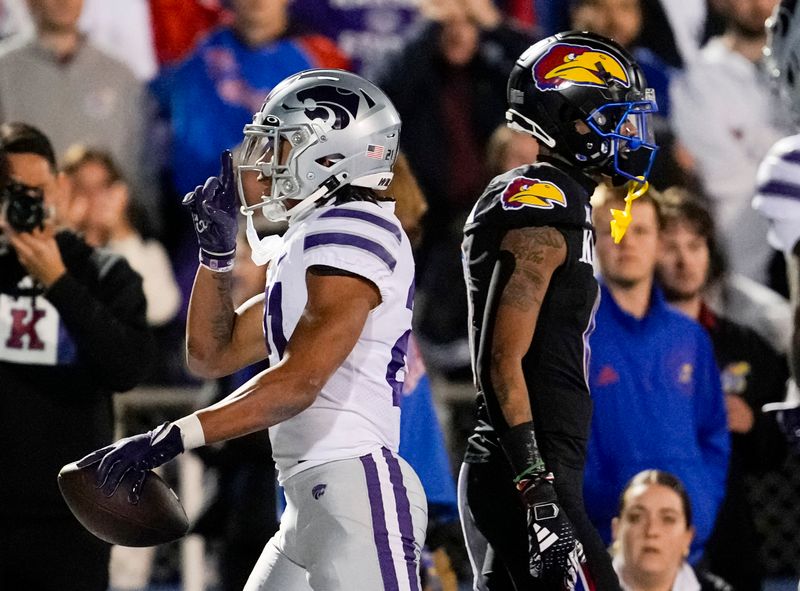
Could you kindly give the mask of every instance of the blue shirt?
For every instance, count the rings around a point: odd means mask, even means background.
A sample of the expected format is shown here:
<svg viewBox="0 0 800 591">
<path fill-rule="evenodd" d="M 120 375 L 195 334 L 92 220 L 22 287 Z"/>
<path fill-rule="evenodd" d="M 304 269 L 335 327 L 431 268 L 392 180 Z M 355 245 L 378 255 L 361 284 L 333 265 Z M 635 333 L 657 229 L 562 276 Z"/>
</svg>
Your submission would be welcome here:
<svg viewBox="0 0 800 591">
<path fill-rule="evenodd" d="M 620 493 L 631 478 L 644 469 L 660 469 L 673 473 L 682 480 L 690 497 L 696 534 L 690 560 L 697 561 L 712 531 L 716 515 L 724 495 L 730 448 L 725 405 L 711 342 L 703 328 L 696 321 L 666 306 L 661 290 L 654 287 L 648 313 L 641 320 L 621 310 L 605 286 L 601 284 L 602 298 L 596 317 L 596 329 L 590 339 L 591 351 L 589 379 L 594 408 L 584 484 L 585 503 L 590 518 L 606 543 L 610 542 L 610 524 L 618 509 Z"/>
</svg>

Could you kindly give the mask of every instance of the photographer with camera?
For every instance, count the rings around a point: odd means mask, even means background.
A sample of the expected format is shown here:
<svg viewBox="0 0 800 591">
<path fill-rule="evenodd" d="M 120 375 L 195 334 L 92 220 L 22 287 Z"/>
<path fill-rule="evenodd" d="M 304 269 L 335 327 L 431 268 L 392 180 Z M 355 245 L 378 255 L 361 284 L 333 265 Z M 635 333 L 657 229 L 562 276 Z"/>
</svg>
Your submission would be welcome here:
<svg viewBox="0 0 800 591">
<path fill-rule="evenodd" d="M 107 590 L 109 546 L 85 531 L 69 512 L 58 491 L 56 477 L 61 465 L 113 440 L 112 393 L 133 388 L 148 372 L 155 352 L 145 317 L 146 305 L 140 278 L 121 257 L 89 246 L 73 232 L 58 228 L 68 197 L 63 176 L 57 173 L 53 148 L 46 135 L 25 123 L 0 124 L 0 155 L 5 162 L 6 176 L 0 175 L 0 446 L 0 524 L 0 589 Z"/>
</svg>

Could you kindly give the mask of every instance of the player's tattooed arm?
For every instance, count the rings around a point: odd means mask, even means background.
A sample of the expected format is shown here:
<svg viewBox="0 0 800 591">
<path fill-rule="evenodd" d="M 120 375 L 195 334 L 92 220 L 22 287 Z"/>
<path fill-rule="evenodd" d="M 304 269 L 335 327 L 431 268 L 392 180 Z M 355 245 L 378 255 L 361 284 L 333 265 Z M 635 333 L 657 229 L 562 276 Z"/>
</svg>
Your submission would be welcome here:
<svg viewBox="0 0 800 591">
<path fill-rule="evenodd" d="M 551 227 L 530 227 L 511 230 L 503 238 L 496 277 L 492 279 L 498 283 L 491 313 L 491 342 L 488 352 L 489 380 L 507 425 L 513 426 L 532 420 L 528 391 L 522 368 L 522 360 L 529 348 L 533 338 L 540 310 L 554 272 L 565 261 L 567 250 L 565 239 L 559 230 Z"/>
<path fill-rule="evenodd" d="M 232 297 L 233 281 L 231 273 L 217 273 L 200 266 L 193 288 L 188 311 L 186 342 L 187 363 L 190 370 L 201 377 L 214 378 L 227 375 L 265 358 L 268 353 L 262 327 L 264 296 L 259 294 L 235 310 Z"/>
<path fill-rule="evenodd" d="M 232 299 L 232 273 L 214 273 L 212 276 L 217 292 L 220 305 L 218 309 L 212 314 L 211 321 L 211 336 L 221 350 L 230 341 L 233 329 L 235 316 Z"/>
</svg>

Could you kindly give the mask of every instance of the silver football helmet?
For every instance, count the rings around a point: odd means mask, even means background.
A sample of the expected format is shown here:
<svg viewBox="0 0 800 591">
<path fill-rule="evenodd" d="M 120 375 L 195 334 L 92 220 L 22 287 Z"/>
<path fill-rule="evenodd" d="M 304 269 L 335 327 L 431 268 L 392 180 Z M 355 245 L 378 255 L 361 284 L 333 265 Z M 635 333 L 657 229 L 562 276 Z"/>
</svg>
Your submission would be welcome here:
<svg viewBox="0 0 800 591">
<path fill-rule="evenodd" d="M 781 0 L 766 23 L 767 31 L 767 43 L 764 50 L 765 60 L 769 74 L 776 83 L 779 95 L 789 108 L 796 123 L 800 124 L 800 8 L 798 0 Z"/>
<path fill-rule="evenodd" d="M 245 140 L 240 151 L 238 167 L 239 193 L 245 216 L 260 208 L 270 221 L 288 219 L 310 209 L 315 202 L 332 194 L 336 189 L 345 184 L 382 190 L 390 184 L 393 174 L 391 170 L 397 154 L 401 121 L 398 113 L 386 95 L 376 86 L 358 75 L 342 70 L 316 69 L 302 72 L 285 79 L 270 92 L 260 110 L 244 129 Z M 244 196 L 246 189 L 252 192 L 253 184 L 248 178 L 271 179 L 271 190 L 261 195 L 261 203 L 248 203 Z M 286 205 L 286 200 L 300 201 L 290 209 Z"/>
</svg>

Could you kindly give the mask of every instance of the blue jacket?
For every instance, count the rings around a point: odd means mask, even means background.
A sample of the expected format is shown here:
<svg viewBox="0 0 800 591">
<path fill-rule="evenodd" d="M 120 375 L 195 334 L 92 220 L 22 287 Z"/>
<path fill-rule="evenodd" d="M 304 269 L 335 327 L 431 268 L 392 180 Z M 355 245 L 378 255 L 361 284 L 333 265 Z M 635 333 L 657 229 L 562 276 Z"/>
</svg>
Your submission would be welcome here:
<svg viewBox="0 0 800 591">
<path fill-rule="evenodd" d="M 711 342 L 703 328 L 693 320 L 667 306 L 660 289 L 654 288 L 648 313 L 642 320 L 633 317 L 618 306 L 605 286 L 601 284 L 602 298 L 596 317 L 596 329 L 590 339 L 591 351 L 589 379 L 594 408 L 585 475 L 584 490 L 587 513 L 605 541 L 610 543 L 610 522 L 617 512 L 620 494 L 629 479 L 641 470 L 657 468 L 673 473 L 682 480 L 690 497 L 696 534 L 692 547 L 691 561 L 697 562 L 710 535 L 724 494 L 730 449 L 725 405 Z"/>
</svg>

